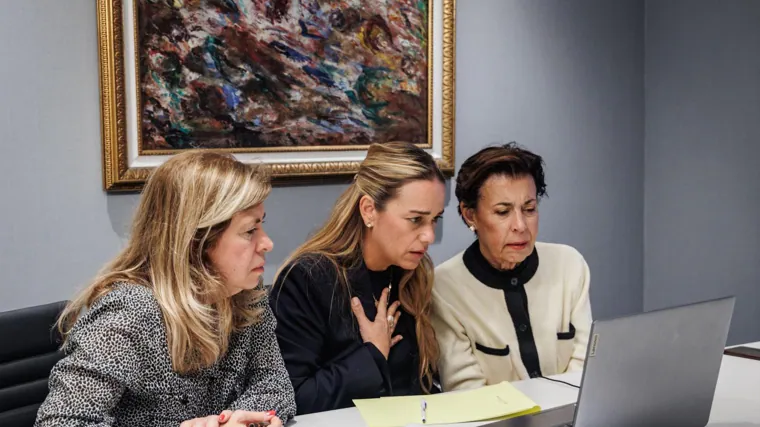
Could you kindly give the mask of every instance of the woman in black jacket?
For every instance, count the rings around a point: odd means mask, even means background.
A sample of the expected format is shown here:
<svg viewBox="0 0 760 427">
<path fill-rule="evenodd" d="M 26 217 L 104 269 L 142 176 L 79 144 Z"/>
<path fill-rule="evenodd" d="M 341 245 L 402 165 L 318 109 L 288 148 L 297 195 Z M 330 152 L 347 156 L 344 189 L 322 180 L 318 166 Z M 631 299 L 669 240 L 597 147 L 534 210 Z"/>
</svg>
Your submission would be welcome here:
<svg viewBox="0 0 760 427">
<path fill-rule="evenodd" d="M 406 143 L 372 144 L 353 182 L 337 201 L 327 222 L 289 257 L 279 272 L 270 296 L 270 304 L 277 320 L 276 334 L 295 391 L 298 414 L 304 414 L 352 406 L 352 399 L 428 393 L 434 390 L 438 347 L 430 321 L 433 264 L 426 252 L 435 237 L 435 226 L 443 211 L 445 194 L 444 179 L 432 156 L 414 145 Z"/>
</svg>

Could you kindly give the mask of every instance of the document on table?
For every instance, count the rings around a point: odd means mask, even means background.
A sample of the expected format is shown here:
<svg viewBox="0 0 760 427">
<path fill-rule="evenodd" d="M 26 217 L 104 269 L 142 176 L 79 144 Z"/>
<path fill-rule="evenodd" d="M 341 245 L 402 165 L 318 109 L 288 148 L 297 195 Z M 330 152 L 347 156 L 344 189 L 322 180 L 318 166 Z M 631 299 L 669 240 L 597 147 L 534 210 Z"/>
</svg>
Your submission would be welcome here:
<svg viewBox="0 0 760 427">
<path fill-rule="evenodd" d="M 541 408 L 523 393 L 507 382 L 497 384 L 470 390 L 428 395 L 388 397 L 372 399 L 357 399 L 353 401 L 365 421 L 369 427 L 401 427 L 411 424 L 422 424 L 422 409 L 423 399 L 426 404 L 425 415 L 425 424 L 442 424 L 504 419 L 539 412 Z"/>
</svg>

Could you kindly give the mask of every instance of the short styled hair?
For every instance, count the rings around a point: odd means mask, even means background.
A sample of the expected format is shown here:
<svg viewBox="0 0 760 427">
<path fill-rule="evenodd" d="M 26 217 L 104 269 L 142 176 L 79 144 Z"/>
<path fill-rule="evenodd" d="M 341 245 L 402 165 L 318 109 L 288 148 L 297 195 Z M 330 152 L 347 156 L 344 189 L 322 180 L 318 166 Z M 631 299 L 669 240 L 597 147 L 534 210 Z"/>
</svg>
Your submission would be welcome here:
<svg viewBox="0 0 760 427">
<path fill-rule="evenodd" d="M 455 194 L 458 200 L 458 213 L 462 215 L 461 205 L 467 208 L 476 208 L 479 199 L 482 186 L 491 176 L 502 175 L 514 178 L 529 176 L 534 180 L 537 192 L 537 200 L 547 195 L 544 171 L 544 162 L 542 157 L 523 148 L 513 141 L 503 145 L 486 147 L 470 157 L 462 164 L 456 179 Z"/>
</svg>

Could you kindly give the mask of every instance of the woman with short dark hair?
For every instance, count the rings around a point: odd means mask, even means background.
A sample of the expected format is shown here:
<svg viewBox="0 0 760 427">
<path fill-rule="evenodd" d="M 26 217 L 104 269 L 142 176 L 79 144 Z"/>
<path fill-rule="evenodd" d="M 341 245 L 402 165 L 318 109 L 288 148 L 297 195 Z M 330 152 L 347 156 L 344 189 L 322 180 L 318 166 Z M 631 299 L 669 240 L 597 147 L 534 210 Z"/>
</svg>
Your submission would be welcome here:
<svg viewBox="0 0 760 427">
<path fill-rule="evenodd" d="M 433 323 L 441 352 L 439 367 L 443 389 L 447 391 L 557 374 L 582 368 L 591 322 L 591 310 L 589 300 L 589 269 L 582 255 L 570 246 L 536 241 L 539 221 L 538 205 L 546 190 L 542 158 L 510 142 L 504 145 L 485 148 L 465 161 L 458 173 L 455 192 L 458 199 L 460 216 L 477 237 L 473 244 L 436 268 L 433 295 Z"/>
</svg>

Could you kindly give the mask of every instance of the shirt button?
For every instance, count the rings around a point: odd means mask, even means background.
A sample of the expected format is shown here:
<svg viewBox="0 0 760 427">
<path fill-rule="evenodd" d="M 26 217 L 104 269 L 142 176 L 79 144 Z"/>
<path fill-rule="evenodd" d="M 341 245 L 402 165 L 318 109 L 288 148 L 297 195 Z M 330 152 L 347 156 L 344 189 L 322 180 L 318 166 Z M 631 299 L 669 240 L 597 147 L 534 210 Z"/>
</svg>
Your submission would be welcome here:
<svg viewBox="0 0 760 427">
<path fill-rule="evenodd" d="M 187 395 L 183 394 L 184 395 L 181 395 L 179 400 L 182 405 L 187 405 L 188 403 L 188 399 Z"/>
<path fill-rule="evenodd" d="M 519 331 L 524 332 L 528 329 L 527 325 L 523 324 L 522 323 L 519 327 Z"/>
<path fill-rule="evenodd" d="M 516 278 L 512 278 L 511 281 L 512 286 L 517 286 L 518 284 L 518 279 Z"/>
</svg>

